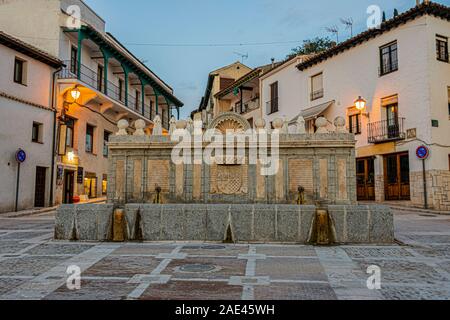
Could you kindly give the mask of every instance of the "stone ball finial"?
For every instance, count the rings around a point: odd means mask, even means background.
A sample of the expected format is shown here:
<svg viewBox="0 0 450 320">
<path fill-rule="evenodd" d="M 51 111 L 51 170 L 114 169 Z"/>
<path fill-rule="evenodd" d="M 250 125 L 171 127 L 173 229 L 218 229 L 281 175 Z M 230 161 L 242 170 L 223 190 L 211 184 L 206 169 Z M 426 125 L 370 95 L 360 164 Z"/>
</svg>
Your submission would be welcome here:
<svg viewBox="0 0 450 320">
<path fill-rule="evenodd" d="M 324 117 L 319 117 L 318 119 L 317 117 L 315 124 L 317 128 L 317 129 L 316 133 L 322 134 L 323 133 L 328 133 L 328 132 L 327 128 L 326 128 L 328 124 L 328 120 Z"/>
<path fill-rule="evenodd" d="M 154 121 L 153 135 L 156 136 L 162 136 L 163 134 L 162 123 L 161 119 L 159 115 L 156 115 L 156 116 L 153 121 Z"/>
<path fill-rule="evenodd" d="M 305 119 L 301 116 L 299 116 L 296 122 L 297 130 L 297 134 L 306 134 Z"/>
<path fill-rule="evenodd" d="M 129 127 L 129 122 L 125 119 L 119 120 L 117 126 L 119 130 L 118 131 L 116 134 L 118 136 L 124 136 L 128 135 L 128 133 L 126 129 Z"/>
<path fill-rule="evenodd" d="M 255 121 L 255 127 L 257 130 L 261 130 L 265 129 L 266 125 L 266 121 L 264 119 L 260 118 Z"/>
<path fill-rule="evenodd" d="M 272 123 L 274 130 L 278 130 L 281 131 L 284 125 L 284 120 L 280 118 L 276 118 L 278 119 L 275 119 Z"/>
<path fill-rule="evenodd" d="M 339 116 L 334 120 L 334 124 L 336 128 L 336 132 L 339 133 L 348 133 L 347 129 L 346 128 L 346 122 L 345 118 Z"/>
<path fill-rule="evenodd" d="M 145 134 L 144 130 L 146 126 L 145 120 L 139 119 L 135 121 L 134 125 L 135 129 L 134 136 L 144 136 Z"/>
<path fill-rule="evenodd" d="M 169 123 L 169 136 L 171 136 L 174 132 L 176 129 L 176 122 L 177 122 L 175 118 L 175 117 L 172 116 Z"/>
</svg>

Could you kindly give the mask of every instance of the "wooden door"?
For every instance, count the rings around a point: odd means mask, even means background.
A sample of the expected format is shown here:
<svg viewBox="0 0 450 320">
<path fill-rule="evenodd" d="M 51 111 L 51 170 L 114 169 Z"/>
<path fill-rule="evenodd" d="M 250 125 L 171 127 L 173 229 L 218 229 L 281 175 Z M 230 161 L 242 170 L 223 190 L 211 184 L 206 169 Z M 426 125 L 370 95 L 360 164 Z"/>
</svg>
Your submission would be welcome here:
<svg viewBox="0 0 450 320">
<path fill-rule="evenodd" d="M 388 155 L 384 157 L 384 168 L 385 190 L 385 200 L 410 200 L 410 182 L 409 157 L 408 153 L 400 153 L 396 154 Z"/>
<path fill-rule="evenodd" d="M 74 189 L 74 185 L 75 179 L 74 180 L 75 175 L 74 171 L 65 171 L 64 180 L 64 199 L 63 203 L 68 204 L 72 204 L 73 202 Z"/>
<path fill-rule="evenodd" d="M 375 177 L 374 162 L 374 158 L 362 158 L 357 160 L 356 166 L 357 168 L 357 191 L 358 201 L 375 201 Z"/>
<path fill-rule="evenodd" d="M 41 167 L 36 167 L 36 171 L 35 190 L 35 202 L 34 206 L 37 208 L 41 208 L 45 207 L 45 198 L 46 178 L 46 174 L 47 168 Z"/>
</svg>

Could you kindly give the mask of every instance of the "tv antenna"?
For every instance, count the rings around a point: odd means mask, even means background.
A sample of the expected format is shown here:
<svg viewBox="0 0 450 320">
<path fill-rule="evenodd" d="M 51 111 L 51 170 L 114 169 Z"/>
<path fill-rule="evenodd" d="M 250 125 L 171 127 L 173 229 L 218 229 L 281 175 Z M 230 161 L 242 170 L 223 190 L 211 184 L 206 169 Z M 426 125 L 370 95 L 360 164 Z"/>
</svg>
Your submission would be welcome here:
<svg viewBox="0 0 450 320">
<path fill-rule="evenodd" d="M 237 52 L 235 52 L 233 53 L 241 57 L 242 64 L 243 62 L 244 64 L 244 60 L 248 59 L 249 56 L 248 53 L 244 54 Z"/>
<path fill-rule="evenodd" d="M 351 37 L 353 37 L 353 26 L 354 22 L 352 18 L 351 17 L 349 18 L 345 18 L 347 19 L 341 18 L 340 20 L 342 24 L 344 24 L 347 30 L 350 29 Z"/>
<path fill-rule="evenodd" d="M 339 43 L 339 31 L 338 26 L 334 25 L 335 26 L 328 27 L 327 26 L 326 31 L 335 35 L 336 35 L 337 43 Z"/>
</svg>

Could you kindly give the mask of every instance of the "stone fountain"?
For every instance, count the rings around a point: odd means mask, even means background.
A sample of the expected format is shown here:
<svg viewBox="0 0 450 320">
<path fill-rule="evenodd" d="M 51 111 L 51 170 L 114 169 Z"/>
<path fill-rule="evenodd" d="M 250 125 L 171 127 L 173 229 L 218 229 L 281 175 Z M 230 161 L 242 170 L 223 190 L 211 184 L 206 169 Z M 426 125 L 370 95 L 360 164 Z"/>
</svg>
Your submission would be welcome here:
<svg viewBox="0 0 450 320">
<path fill-rule="evenodd" d="M 255 121 L 255 131 L 244 118 L 234 113 L 225 113 L 216 118 L 207 129 L 184 120 L 170 122 L 170 135 L 165 135 L 157 118 L 152 135 L 144 134 L 145 123 L 136 121 L 132 135 L 127 121 L 120 121 L 118 134 L 110 139 L 108 198 L 107 204 L 87 205 L 62 205 L 57 212 L 55 236 L 59 240 L 120 241 L 213 241 L 305 243 L 325 244 L 336 243 L 392 243 L 394 239 L 392 212 L 387 207 L 375 205 L 359 206 L 356 201 L 355 136 L 347 132 L 344 119 L 338 116 L 332 126 L 324 117 L 316 120 L 317 131 L 313 134 L 306 133 L 304 120 L 299 118 L 295 128 L 289 128 L 287 122 L 280 119 L 275 120 L 270 129 L 264 120 Z"/>
</svg>

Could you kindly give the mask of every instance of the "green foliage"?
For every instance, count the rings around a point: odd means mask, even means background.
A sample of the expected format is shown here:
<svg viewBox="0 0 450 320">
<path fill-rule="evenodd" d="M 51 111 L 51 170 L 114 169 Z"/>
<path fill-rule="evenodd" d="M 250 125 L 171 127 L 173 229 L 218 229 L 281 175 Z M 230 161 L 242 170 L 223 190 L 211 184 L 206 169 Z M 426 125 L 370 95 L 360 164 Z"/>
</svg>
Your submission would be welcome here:
<svg viewBox="0 0 450 320">
<path fill-rule="evenodd" d="M 336 42 L 331 40 L 327 37 L 322 38 L 320 37 L 315 37 L 317 38 L 306 40 L 304 40 L 302 45 L 298 47 L 292 49 L 292 53 L 288 55 L 288 58 L 298 55 L 306 55 L 319 53 L 328 49 L 336 45 Z"/>
</svg>

